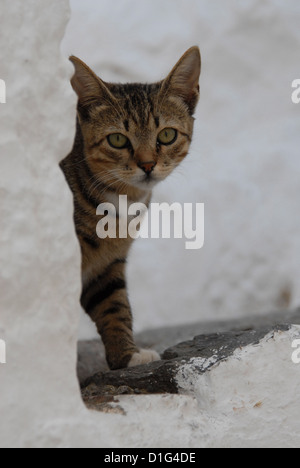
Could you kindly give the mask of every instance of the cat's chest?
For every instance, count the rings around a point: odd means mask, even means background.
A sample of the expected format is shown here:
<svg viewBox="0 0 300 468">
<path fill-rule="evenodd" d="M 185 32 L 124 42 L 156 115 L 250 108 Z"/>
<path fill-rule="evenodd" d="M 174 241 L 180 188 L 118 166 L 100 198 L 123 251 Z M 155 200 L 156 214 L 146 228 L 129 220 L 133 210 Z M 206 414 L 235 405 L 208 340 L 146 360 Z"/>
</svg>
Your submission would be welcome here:
<svg viewBox="0 0 300 468">
<path fill-rule="evenodd" d="M 126 195 L 120 195 L 116 193 L 106 193 L 106 203 L 110 204 L 113 212 L 115 212 L 118 217 L 123 219 L 125 216 L 129 223 L 132 217 L 136 216 L 138 212 L 141 214 L 147 211 L 150 198 L 150 195 L 147 193 L 143 196 L 136 200 L 134 200 Z"/>
</svg>

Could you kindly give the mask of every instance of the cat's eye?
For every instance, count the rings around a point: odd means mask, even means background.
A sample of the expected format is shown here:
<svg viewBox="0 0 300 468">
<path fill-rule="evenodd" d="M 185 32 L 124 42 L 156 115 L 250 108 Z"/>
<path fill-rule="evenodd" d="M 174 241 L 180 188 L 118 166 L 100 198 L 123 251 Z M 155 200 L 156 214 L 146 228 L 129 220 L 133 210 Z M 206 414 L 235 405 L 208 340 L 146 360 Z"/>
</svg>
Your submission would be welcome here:
<svg viewBox="0 0 300 468">
<path fill-rule="evenodd" d="M 177 130 L 176 130 L 172 128 L 166 128 L 160 132 L 158 136 L 158 142 L 161 144 L 166 145 L 170 145 L 174 143 L 176 141 L 177 137 Z"/>
<path fill-rule="evenodd" d="M 120 133 L 114 133 L 116 134 L 112 134 L 107 137 L 109 143 L 113 148 L 122 149 L 128 146 L 129 141 L 127 137 Z"/>
</svg>

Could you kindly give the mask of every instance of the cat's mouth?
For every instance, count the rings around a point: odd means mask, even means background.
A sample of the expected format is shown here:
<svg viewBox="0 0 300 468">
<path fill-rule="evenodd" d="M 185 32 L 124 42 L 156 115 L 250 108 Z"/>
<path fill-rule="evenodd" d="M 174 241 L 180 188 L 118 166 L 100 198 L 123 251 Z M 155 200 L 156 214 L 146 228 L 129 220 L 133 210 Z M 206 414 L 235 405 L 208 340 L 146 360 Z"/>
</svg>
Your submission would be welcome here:
<svg viewBox="0 0 300 468">
<path fill-rule="evenodd" d="M 133 179 L 132 182 L 132 184 L 136 187 L 140 189 L 147 190 L 152 190 L 154 186 L 158 184 L 161 181 L 152 173 L 150 174 L 146 174 L 141 177 Z"/>
<path fill-rule="evenodd" d="M 146 174 L 143 179 L 144 183 L 148 184 L 156 181 L 155 176 L 154 177 L 152 173 L 150 174 Z"/>
</svg>

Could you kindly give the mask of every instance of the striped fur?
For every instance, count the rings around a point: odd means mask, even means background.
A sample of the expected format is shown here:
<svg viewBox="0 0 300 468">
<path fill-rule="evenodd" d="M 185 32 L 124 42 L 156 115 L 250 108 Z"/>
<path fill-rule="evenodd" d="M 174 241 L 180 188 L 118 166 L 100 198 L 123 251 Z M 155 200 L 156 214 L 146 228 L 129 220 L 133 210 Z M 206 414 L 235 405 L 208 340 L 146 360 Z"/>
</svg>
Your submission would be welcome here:
<svg viewBox="0 0 300 468">
<path fill-rule="evenodd" d="M 74 197 L 74 220 L 82 254 L 82 288 L 81 304 L 94 321 L 105 345 L 108 364 L 112 370 L 159 359 L 157 353 L 139 350 L 134 342 L 132 330 L 132 315 L 126 288 L 126 261 L 133 239 L 109 239 L 101 240 L 97 237 L 96 228 L 99 218 L 95 215 L 98 205 L 106 202 L 115 203 L 119 195 L 127 195 L 130 202 L 150 202 L 152 190 L 155 184 L 163 180 L 177 167 L 187 154 L 192 137 L 194 121 L 193 115 L 199 96 L 200 56 L 198 47 L 192 47 L 179 61 L 165 80 L 154 84 L 120 84 L 105 83 L 99 78 L 81 61 L 74 57 L 70 58 L 75 67 L 75 74 L 72 80 L 72 85 L 78 96 L 77 129 L 74 145 L 70 154 L 60 163 Z M 107 136 L 115 133 L 120 133 L 128 138 L 129 143 L 126 148 L 116 149 L 109 144 Z M 176 129 L 178 139 L 169 145 L 159 143 L 158 134 L 166 128 Z M 147 169 L 150 165 L 152 172 Z"/>
</svg>

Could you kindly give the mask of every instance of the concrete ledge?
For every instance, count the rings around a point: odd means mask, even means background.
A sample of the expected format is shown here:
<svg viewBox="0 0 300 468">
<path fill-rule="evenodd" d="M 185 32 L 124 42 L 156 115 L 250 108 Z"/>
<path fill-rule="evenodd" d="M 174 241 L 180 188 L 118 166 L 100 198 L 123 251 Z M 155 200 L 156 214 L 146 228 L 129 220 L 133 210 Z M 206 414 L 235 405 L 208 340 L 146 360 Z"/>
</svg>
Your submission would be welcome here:
<svg viewBox="0 0 300 468">
<path fill-rule="evenodd" d="M 169 341 L 171 336 L 187 336 L 192 330 L 196 331 L 200 329 L 209 330 L 215 325 L 216 330 L 226 330 L 215 333 L 210 333 L 199 335 L 190 340 L 184 341 L 165 350 L 162 354 L 162 361 L 143 366 L 116 371 L 100 371 L 81 381 L 83 398 L 89 407 L 93 407 L 93 401 L 98 402 L 95 406 L 96 410 L 100 396 L 116 396 L 122 394 L 150 394 L 167 393 L 172 394 L 181 393 L 184 386 L 182 382 L 186 366 L 189 371 L 192 362 L 193 373 L 200 375 L 206 373 L 216 366 L 225 361 L 237 351 L 241 351 L 247 347 L 257 345 L 267 337 L 290 330 L 293 324 L 300 324 L 300 309 L 292 312 L 278 313 L 269 315 L 265 317 L 254 317 L 251 322 L 243 320 L 213 324 L 198 324 L 190 328 L 190 326 L 163 330 L 158 333 L 153 331 L 142 334 L 138 337 L 138 341 L 145 345 L 150 342 L 159 347 L 165 342 Z M 99 359 L 100 365 L 103 366 L 103 350 L 96 341 L 79 343 L 79 362 L 82 375 L 95 367 L 95 359 Z M 160 344 L 156 343 L 159 335 Z M 93 362 L 88 362 L 91 357 Z M 101 404 L 104 402 L 100 399 Z"/>
</svg>

